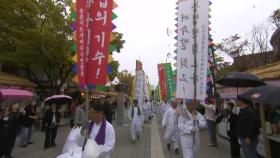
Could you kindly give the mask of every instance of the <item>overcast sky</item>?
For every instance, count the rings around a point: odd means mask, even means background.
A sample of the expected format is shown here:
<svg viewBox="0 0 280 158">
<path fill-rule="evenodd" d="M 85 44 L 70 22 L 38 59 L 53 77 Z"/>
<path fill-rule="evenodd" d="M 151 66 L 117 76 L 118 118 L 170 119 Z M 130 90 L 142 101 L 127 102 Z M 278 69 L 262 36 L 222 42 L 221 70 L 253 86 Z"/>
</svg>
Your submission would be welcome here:
<svg viewBox="0 0 280 158">
<path fill-rule="evenodd" d="M 134 74 L 135 68 L 135 60 L 140 58 L 143 64 L 143 69 L 147 74 L 152 85 L 157 85 L 158 81 L 157 64 L 167 61 L 173 63 L 176 61 L 171 58 L 175 56 L 173 52 L 175 48 L 174 45 L 176 41 L 173 39 L 176 35 L 174 31 L 175 30 L 176 4 L 177 0 L 115 0 L 119 7 L 113 11 L 119 16 L 114 22 L 118 28 L 115 30 L 124 34 L 123 38 L 126 42 L 120 54 L 115 53 L 114 58 L 120 62 L 120 71 L 125 69 Z M 211 22 L 212 34 L 215 42 L 219 42 L 222 39 L 237 33 L 244 37 L 248 34 L 254 24 L 257 24 L 263 22 L 271 15 L 273 11 L 280 7 L 280 0 L 212 0 L 213 4 L 211 6 Z M 172 57 L 167 59 L 167 53 L 171 52 Z"/>
</svg>

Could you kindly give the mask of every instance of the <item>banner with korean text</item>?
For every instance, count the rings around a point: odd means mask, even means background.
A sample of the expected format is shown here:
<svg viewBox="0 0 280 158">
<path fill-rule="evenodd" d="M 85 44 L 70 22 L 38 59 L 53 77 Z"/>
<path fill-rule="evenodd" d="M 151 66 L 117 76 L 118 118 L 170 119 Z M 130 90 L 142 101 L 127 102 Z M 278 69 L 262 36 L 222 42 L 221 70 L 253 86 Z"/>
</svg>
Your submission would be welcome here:
<svg viewBox="0 0 280 158">
<path fill-rule="evenodd" d="M 145 74 L 143 70 L 142 69 L 142 63 L 140 61 L 136 61 L 136 69 L 135 84 L 134 99 L 137 99 L 138 101 L 139 106 L 142 106 L 143 105 L 144 95 L 144 82 Z"/>
<path fill-rule="evenodd" d="M 204 100 L 206 96 L 206 83 L 207 75 L 208 41 L 208 10 L 209 0 L 180 0 L 178 6 L 178 36 L 177 40 L 178 44 L 177 53 L 177 71 L 176 98 L 182 98 L 191 99 L 195 98 L 199 100 Z M 195 97 L 194 88 L 196 84 L 196 95 Z M 196 37 L 196 42 L 194 39 L 194 33 Z M 195 61 L 196 60 L 197 65 L 195 69 Z M 196 73 L 196 76 L 193 74 Z"/>
<path fill-rule="evenodd" d="M 77 65 L 78 81 L 80 84 L 81 85 L 85 85 L 86 83 L 86 52 L 87 34 L 87 29 L 86 25 L 87 17 L 87 10 L 86 1 L 84 0 L 77 0 L 76 4 L 77 16 L 76 24 L 77 28 L 76 32 L 77 44 Z"/>
<path fill-rule="evenodd" d="M 171 63 L 165 63 L 163 64 L 162 64 L 164 69 L 165 75 L 166 84 L 167 100 L 169 100 L 174 97 L 175 86 L 174 83 L 174 78 L 172 68 Z"/>
<path fill-rule="evenodd" d="M 87 34 L 91 37 L 88 37 L 90 44 L 89 47 L 87 71 L 87 82 L 88 84 L 101 85 L 105 85 L 107 81 L 107 70 L 109 50 L 110 40 L 110 36 L 112 28 L 111 29 L 112 25 L 111 19 L 112 21 L 112 16 L 113 0 L 93 0 L 87 2 L 92 3 L 88 5 L 93 7 L 91 8 L 93 8 L 90 12 L 90 17 L 88 22 L 90 30 L 91 31 Z"/>
<path fill-rule="evenodd" d="M 167 97 L 166 85 L 166 81 L 165 72 L 162 64 L 158 64 L 158 70 L 159 80 L 160 92 L 161 92 L 160 94 L 162 99 Z"/>
</svg>

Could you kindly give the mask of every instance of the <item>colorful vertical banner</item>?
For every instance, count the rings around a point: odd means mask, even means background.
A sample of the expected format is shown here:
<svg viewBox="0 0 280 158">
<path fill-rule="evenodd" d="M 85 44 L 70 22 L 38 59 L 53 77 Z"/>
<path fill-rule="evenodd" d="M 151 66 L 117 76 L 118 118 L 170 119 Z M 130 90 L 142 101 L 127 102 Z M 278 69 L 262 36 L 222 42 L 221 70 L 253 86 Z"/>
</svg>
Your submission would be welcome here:
<svg viewBox="0 0 280 158">
<path fill-rule="evenodd" d="M 163 64 L 162 64 L 164 69 L 165 75 L 166 84 L 167 100 L 169 100 L 174 97 L 175 86 L 174 85 L 174 78 L 172 68 L 171 63 L 165 63 Z"/>
<path fill-rule="evenodd" d="M 144 80 L 145 74 L 143 70 L 136 70 L 135 82 L 135 86 L 134 99 L 137 99 L 140 106 L 144 105 L 143 104 L 144 96 Z"/>
<path fill-rule="evenodd" d="M 89 1 L 89 5 L 94 7 L 93 8 L 90 12 L 90 18 L 88 22 L 89 23 L 90 31 L 88 33 L 90 37 L 88 37 L 89 41 L 91 39 L 89 47 L 88 60 L 87 83 L 89 84 L 100 85 L 105 85 L 107 82 L 107 70 L 109 50 L 110 42 L 110 38 L 112 23 L 112 16 L 113 0 L 105 0 L 101 1 L 93 0 L 94 1 Z"/>
<path fill-rule="evenodd" d="M 179 1 L 178 8 L 178 22 L 177 57 L 177 72 L 176 97 L 179 98 L 193 99 L 204 100 L 206 96 L 207 63 L 208 41 L 208 8 L 209 0 L 195 0 L 193 1 Z M 196 84 L 196 96 L 194 96 L 194 90 Z M 196 42 L 194 39 L 194 33 L 196 36 Z M 195 63 L 195 59 L 197 64 L 195 69 Z M 193 75 L 196 73 L 196 76 Z"/>
<path fill-rule="evenodd" d="M 166 81 L 165 72 L 162 64 L 158 64 L 158 68 L 159 80 L 160 92 L 161 98 L 166 98 L 167 96 L 166 85 Z"/>
<path fill-rule="evenodd" d="M 85 85 L 86 83 L 86 74 L 87 70 L 86 69 L 86 65 L 87 61 L 86 60 L 86 52 L 87 36 L 87 32 L 86 34 L 87 29 L 86 25 L 87 17 L 87 8 L 86 1 L 82 0 L 77 0 L 76 5 L 77 16 L 76 23 L 76 29 L 77 47 L 77 65 L 78 81 L 80 85 Z"/>
</svg>

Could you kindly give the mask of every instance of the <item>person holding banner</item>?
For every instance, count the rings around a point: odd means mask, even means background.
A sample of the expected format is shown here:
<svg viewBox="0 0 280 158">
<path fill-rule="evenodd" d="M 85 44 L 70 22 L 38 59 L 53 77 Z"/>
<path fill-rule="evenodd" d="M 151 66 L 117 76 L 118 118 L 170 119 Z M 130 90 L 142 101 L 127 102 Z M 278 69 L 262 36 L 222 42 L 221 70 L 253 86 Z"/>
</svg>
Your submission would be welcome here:
<svg viewBox="0 0 280 158">
<path fill-rule="evenodd" d="M 167 149 L 170 150 L 171 146 L 172 139 L 174 139 L 174 149 L 176 154 L 178 155 L 179 153 L 179 138 L 177 125 L 177 119 L 176 112 L 177 104 L 176 100 L 173 99 L 172 102 L 172 107 L 167 109 L 167 110 L 164 115 L 162 122 L 162 125 L 165 129 L 165 133 L 164 138 L 167 143 Z"/>
<path fill-rule="evenodd" d="M 110 153 L 112 152 L 115 145 L 115 131 L 112 125 L 105 119 L 103 106 L 99 103 L 94 103 L 96 104 L 91 104 L 89 110 L 89 119 L 91 120 L 89 124 L 88 125 L 83 127 L 81 131 L 82 131 L 81 134 L 87 138 L 84 148 L 83 158 L 85 157 L 89 158 L 93 156 L 90 155 L 97 155 L 97 158 L 110 158 Z M 95 144 L 95 146 L 99 147 L 95 149 L 90 149 L 87 147 L 92 146 L 94 146 L 91 144 Z"/>
<path fill-rule="evenodd" d="M 193 101 L 187 105 L 185 109 L 180 111 L 179 114 L 178 123 L 178 127 L 180 131 L 180 139 L 183 152 L 183 157 L 186 158 L 195 158 L 199 149 L 200 142 L 199 135 L 199 129 L 207 127 L 206 126 L 206 122 L 204 117 L 199 113 L 195 111 L 195 105 L 198 103 L 195 101 Z"/>
<path fill-rule="evenodd" d="M 142 114 L 140 107 L 138 105 L 138 100 L 134 100 L 133 103 L 133 104 L 128 113 L 129 118 L 131 121 L 130 127 L 130 131 L 133 143 L 134 142 L 136 141 L 136 137 L 138 140 L 140 137 L 140 133 L 142 130 L 142 117 L 141 112 Z"/>
</svg>

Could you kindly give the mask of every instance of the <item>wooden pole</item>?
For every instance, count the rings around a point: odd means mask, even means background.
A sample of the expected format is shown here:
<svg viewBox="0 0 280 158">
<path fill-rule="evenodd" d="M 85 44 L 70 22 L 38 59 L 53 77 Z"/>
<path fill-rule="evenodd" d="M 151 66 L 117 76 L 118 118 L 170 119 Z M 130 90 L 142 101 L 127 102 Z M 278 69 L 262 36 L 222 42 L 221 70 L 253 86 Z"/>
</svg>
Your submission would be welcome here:
<svg viewBox="0 0 280 158">
<path fill-rule="evenodd" d="M 261 120 L 262 132 L 264 144 L 265 152 L 265 158 L 271 158 L 270 147 L 270 146 L 267 135 L 265 121 L 264 106 L 261 104 L 259 104 L 260 110 Z"/>
<path fill-rule="evenodd" d="M 196 107 L 196 103 L 197 87 L 197 31 L 196 33 L 197 29 L 197 16 L 198 18 L 197 11 L 197 5 L 198 1 L 197 0 L 193 0 L 193 30 L 193 34 L 194 42 L 193 47 L 194 63 L 194 72 L 193 76 L 194 92 L 194 103 Z M 193 145 L 195 145 L 195 132 L 193 135 Z M 194 120 L 193 123 L 193 127 L 195 127 L 197 123 L 196 124 L 196 120 Z M 194 108 L 193 111 L 194 116 L 196 112 Z"/>
<path fill-rule="evenodd" d="M 88 117 L 89 119 L 89 92 L 87 86 L 85 86 L 85 104 L 86 114 Z"/>
</svg>

